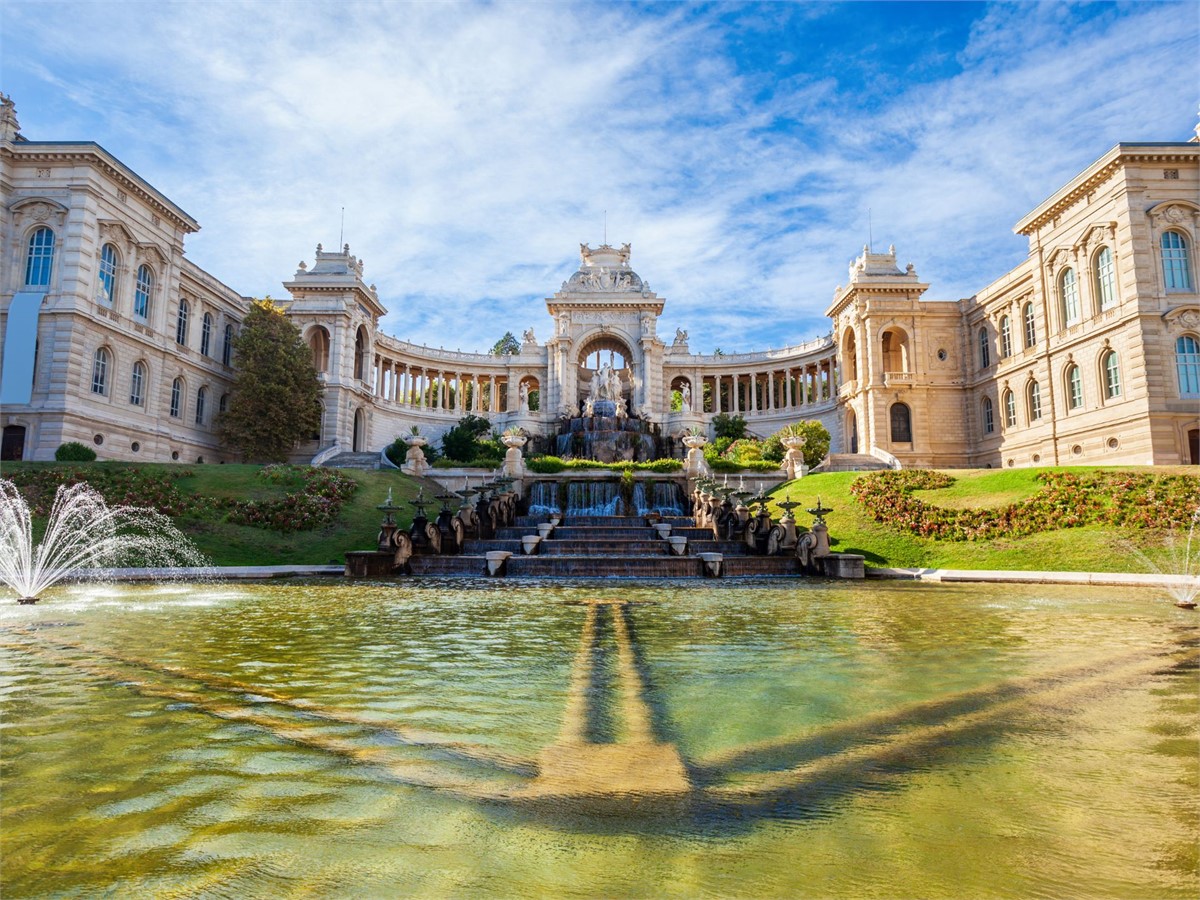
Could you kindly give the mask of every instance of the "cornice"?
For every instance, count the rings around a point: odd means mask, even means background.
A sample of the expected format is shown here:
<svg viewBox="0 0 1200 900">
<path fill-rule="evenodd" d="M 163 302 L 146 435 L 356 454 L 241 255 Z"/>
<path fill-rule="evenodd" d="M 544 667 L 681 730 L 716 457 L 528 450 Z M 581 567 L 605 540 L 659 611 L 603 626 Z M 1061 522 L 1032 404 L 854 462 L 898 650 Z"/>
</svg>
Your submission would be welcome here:
<svg viewBox="0 0 1200 900">
<path fill-rule="evenodd" d="M 146 203 L 157 212 L 168 217 L 188 233 L 194 233 L 200 230 L 199 223 L 98 144 L 91 142 L 68 143 L 50 142 L 24 142 L 18 143 L 2 142 L 0 146 L 0 154 L 11 158 L 39 162 L 85 162 L 95 166 L 127 190 Z"/>
<path fill-rule="evenodd" d="M 1013 228 L 1014 233 L 1029 236 L 1047 222 L 1110 179 L 1115 172 L 1129 162 L 1188 162 L 1200 159 L 1200 145 L 1189 143 L 1119 143 L 1073 179 L 1065 186 L 1020 220 Z"/>
</svg>

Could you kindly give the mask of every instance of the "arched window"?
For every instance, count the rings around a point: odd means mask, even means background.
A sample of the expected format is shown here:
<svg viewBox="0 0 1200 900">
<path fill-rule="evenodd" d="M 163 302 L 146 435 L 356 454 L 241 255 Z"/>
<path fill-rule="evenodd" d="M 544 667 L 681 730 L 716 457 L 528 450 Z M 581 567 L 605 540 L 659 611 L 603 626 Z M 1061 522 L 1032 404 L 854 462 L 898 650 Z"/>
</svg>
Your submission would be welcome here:
<svg viewBox="0 0 1200 900">
<path fill-rule="evenodd" d="M 366 376 L 366 333 L 364 328 L 360 327 L 356 332 L 355 343 L 355 348 L 354 377 L 359 380 L 365 380 Z"/>
<path fill-rule="evenodd" d="M 986 327 L 982 327 L 979 332 L 979 351 L 981 368 L 987 368 L 990 364 L 990 343 Z"/>
<path fill-rule="evenodd" d="M 232 346 L 234 333 L 232 324 L 226 324 L 224 331 L 224 336 L 222 354 L 222 363 L 226 366 L 231 366 L 233 348 Z"/>
<path fill-rule="evenodd" d="M 1121 393 L 1120 375 L 1119 371 L 1117 353 L 1111 349 L 1102 357 L 1102 365 L 1106 399 L 1115 399 L 1120 397 Z"/>
<path fill-rule="evenodd" d="M 177 344 L 186 346 L 188 337 L 188 326 L 190 311 L 189 303 L 186 299 L 180 298 L 177 317 L 176 340 Z"/>
<path fill-rule="evenodd" d="M 1185 335 L 1178 338 L 1176 342 L 1176 362 L 1180 393 L 1181 397 L 1200 397 L 1200 342 L 1197 338 L 1190 335 Z"/>
<path fill-rule="evenodd" d="M 229 397 L 228 392 L 220 396 L 219 400 L 218 411 L 220 414 L 224 414 L 227 410 Z"/>
<path fill-rule="evenodd" d="M 138 267 L 134 305 L 133 310 L 135 317 L 145 319 L 149 318 L 150 301 L 153 285 L 153 275 L 148 266 L 144 265 Z"/>
<path fill-rule="evenodd" d="M 108 377 L 108 372 L 110 365 L 110 353 L 106 348 L 100 347 L 94 354 L 91 390 L 93 394 L 107 395 Z"/>
<path fill-rule="evenodd" d="M 26 286 L 39 287 L 49 287 L 51 280 L 55 243 L 55 234 L 49 227 L 41 226 L 34 230 L 29 239 L 25 280 Z"/>
<path fill-rule="evenodd" d="M 110 243 L 106 243 L 103 247 L 101 252 L 99 268 L 100 289 L 98 298 L 105 304 L 112 305 L 115 299 L 116 276 L 118 264 L 115 247 Z"/>
<path fill-rule="evenodd" d="M 1005 424 L 1006 428 L 1014 428 L 1017 423 L 1017 413 L 1014 393 L 1010 390 L 1006 389 L 1003 396 L 1005 412 Z"/>
<path fill-rule="evenodd" d="M 1030 422 L 1040 420 L 1042 413 L 1040 390 L 1040 384 L 1036 381 L 1031 381 L 1028 386 L 1027 390 L 1028 408 L 1028 414 Z"/>
<path fill-rule="evenodd" d="M 853 330 L 847 329 L 844 339 L 844 354 L 846 362 L 845 369 L 850 379 L 855 381 L 859 380 L 859 376 L 856 345 L 856 337 Z"/>
<path fill-rule="evenodd" d="M 1115 305 L 1117 301 L 1114 264 L 1111 250 L 1107 247 L 1102 247 L 1095 257 L 1095 284 L 1101 310 L 1106 310 Z"/>
<path fill-rule="evenodd" d="M 1070 326 L 1078 323 L 1081 318 L 1081 314 L 1077 283 L 1074 269 L 1066 268 L 1059 277 L 1059 290 L 1062 316 L 1065 325 Z"/>
<path fill-rule="evenodd" d="M 144 396 L 146 377 L 147 372 L 146 366 L 143 362 L 139 361 L 134 363 L 131 374 L 130 401 L 132 405 L 142 406 L 144 401 Z"/>
<path fill-rule="evenodd" d="M 900 373 L 909 371 L 908 361 L 909 355 L 907 337 L 905 333 L 898 329 L 888 329 L 881 335 L 881 347 L 884 371 Z"/>
<path fill-rule="evenodd" d="M 201 354 L 205 356 L 209 356 L 210 345 L 213 326 L 213 318 L 211 314 L 206 312 L 203 317 L 200 350 Z"/>
<path fill-rule="evenodd" d="M 181 414 L 181 402 L 183 386 L 182 379 L 178 377 L 173 380 L 171 389 L 169 413 L 171 417 L 179 418 Z"/>
<path fill-rule="evenodd" d="M 326 372 L 328 367 L 330 342 L 328 333 L 323 327 L 317 326 L 310 335 L 309 342 L 314 369 L 319 373 Z"/>
<path fill-rule="evenodd" d="M 195 424 L 200 425 L 204 425 L 205 410 L 207 391 L 206 387 L 200 387 L 197 392 L 196 398 L 195 415 Z"/>
<path fill-rule="evenodd" d="M 1011 325 L 1009 317 L 1006 315 L 1001 317 L 1000 328 L 1000 354 L 1002 359 L 1012 355 L 1012 344 Z"/>
<path fill-rule="evenodd" d="M 1165 285 L 1168 291 L 1193 291 L 1193 286 L 1187 237 L 1176 231 L 1165 231 L 1161 238 L 1162 261 Z"/>
<path fill-rule="evenodd" d="M 890 410 L 891 439 L 892 443 L 912 443 L 911 414 L 910 408 L 905 403 L 894 403 Z"/>
<path fill-rule="evenodd" d="M 1082 408 L 1083 404 L 1083 398 L 1081 372 L 1078 365 L 1072 364 L 1068 367 L 1066 375 L 1069 410 Z"/>
<path fill-rule="evenodd" d="M 1036 342 L 1036 326 L 1033 302 L 1027 302 L 1024 307 L 1023 313 L 1024 321 L 1024 331 L 1025 349 L 1032 348 Z"/>
<path fill-rule="evenodd" d="M 985 396 L 982 401 L 981 406 L 981 420 L 982 430 L 984 434 L 992 434 L 994 431 L 994 420 L 993 405 L 990 398 Z"/>
</svg>

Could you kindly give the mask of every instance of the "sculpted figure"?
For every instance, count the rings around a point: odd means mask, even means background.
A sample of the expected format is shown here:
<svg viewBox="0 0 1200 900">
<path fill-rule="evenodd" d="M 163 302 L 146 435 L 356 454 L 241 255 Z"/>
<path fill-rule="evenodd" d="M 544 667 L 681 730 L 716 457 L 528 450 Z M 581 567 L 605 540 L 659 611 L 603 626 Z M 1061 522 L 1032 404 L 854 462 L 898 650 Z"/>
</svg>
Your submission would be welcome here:
<svg viewBox="0 0 1200 900">
<path fill-rule="evenodd" d="M 519 412 L 528 412 L 529 387 L 527 383 L 522 382 L 519 387 Z"/>
<path fill-rule="evenodd" d="M 534 331 L 532 327 L 523 332 L 523 339 L 525 343 L 531 344 L 536 343 L 536 339 Z"/>
<path fill-rule="evenodd" d="M 681 390 L 682 401 L 681 406 L 681 411 L 687 413 L 691 413 L 691 390 L 690 385 L 684 383 Z"/>
<path fill-rule="evenodd" d="M 609 399 L 616 401 L 619 405 L 622 398 L 622 386 L 619 374 L 612 368 L 608 366 L 608 385 Z"/>
<path fill-rule="evenodd" d="M 594 417 L 594 406 L 592 397 L 589 397 L 585 399 L 583 410 L 584 417 Z"/>
<path fill-rule="evenodd" d="M 688 340 L 688 331 L 678 328 L 677 328 L 675 336 L 674 343 L 679 344 L 686 344 Z"/>
</svg>

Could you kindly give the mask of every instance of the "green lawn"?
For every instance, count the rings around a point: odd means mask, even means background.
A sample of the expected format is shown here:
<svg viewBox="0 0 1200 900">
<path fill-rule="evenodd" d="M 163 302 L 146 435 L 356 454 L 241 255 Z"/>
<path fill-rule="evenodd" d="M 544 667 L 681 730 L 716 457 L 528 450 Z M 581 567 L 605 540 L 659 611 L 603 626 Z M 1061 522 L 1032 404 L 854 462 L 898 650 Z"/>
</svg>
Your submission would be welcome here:
<svg viewBox="0 0 1200 900">
<path fill-rule="evenodd" d="M 1095 525 L 1005 539 L 955 542 L 918 537 L 888 525 L 875 523 L 848 491 L 860 473 L 816 474 L 781 486 L 772 495 L 778 501 L 786 495 L 804 504 L 796 511 L 798 523 L 808 525 L 812 519 L 803 509 L 814 506 L 817 497 L 834 511 L 826 516 L 834 549 L 864 554 L 869 566 L 1076 571 L 1145 571 L 1146 565 L 1127 551 L 1131 544 L 1152 556 L 1162 554 L 1169 538 L 1182 545 L 1187 533 L 1133 528 L 1126 535 Z M 404 524 L 411 522 L 412 510 L 408 503 L 422 486 L 428 498 L 441 491 L 433 481 L 414 479 L 393 470 L 370 472 L 344 470 L 360 484 L 335 524 L 308 532 L 281 533 L 228 522 L 222 509 L 205 506 L 177 518 L 176 523 L 217 565 L 268 565 L 342 563 L 345 550 L 372 548 L 382 514 L 376 509 L 391 488 L 395 502 L 403 508 L 398 518 Z M 1036 468 L 1016 470 L 949 470 L 956 483 L 945 489 L 918 492 L 924 501 L 948 508 L 1001 507 L 1040 491 Z M 200 465 L 185 467 L 190 474 L 175 483 L 187 495 L 212 498 L 267 499 L 282 497 L 288 489 L 260 478 L 258 465 Z M 17 469 L 53 468 L 55 463 L 5 463 L 6 475 Z M 82 465 L 108 473 L 130 468 L 131 464 L 97 463 Z M 181 466 L 143 465 L 132 467 L 151 472 L 180 473 Z M 1194 468 L 1153 468 L 1155 474 L 1196 475 Z"/>
</svg>

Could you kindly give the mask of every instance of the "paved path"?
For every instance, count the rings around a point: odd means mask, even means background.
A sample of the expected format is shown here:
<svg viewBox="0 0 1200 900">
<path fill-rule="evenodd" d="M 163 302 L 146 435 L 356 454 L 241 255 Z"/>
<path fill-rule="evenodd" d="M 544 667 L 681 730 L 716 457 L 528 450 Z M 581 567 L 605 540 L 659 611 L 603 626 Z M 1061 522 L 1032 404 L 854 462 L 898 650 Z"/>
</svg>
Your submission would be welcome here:
<svg viewBox="0 0 1200 900">
<path fill-rule="evenodd" d="M 1142 573 L 1067 572 L 1042 571 L 966 570 L 923 568 L 868 568 L 866 572 L 867 579 L 889 579 L 943 582 L 977 582 L 1138 586 L 1164 588 L 1185 585 L 1200 585 L 1200 576 L 1167 575 Z M 92 578 L 117 581 L 148 581 L 166 578 L 213 580 L 250 580 L 280 577 L 314 577 L 343 576 L 343 565 L 293 565 L 289 566 L 245 566 L 196 569 L 161 569 L 133 568 L 98 571 L 82 570 L 76 576 L 83 581 Z"/>
<path fill-rule="evenodd" d="M 940 582 L 988 582 L 1011 583 L 1106 585 L 1129 586 L 1164 587 L 1193 584 L 1200 585 L 1200 576 L 1167 575 L 1143 573 L 1067 572 L 1044 571 L 970 570 L 919 568 L 868 568 L 866 572 L 867 578 L 913 580 Z"/>
</svg>

